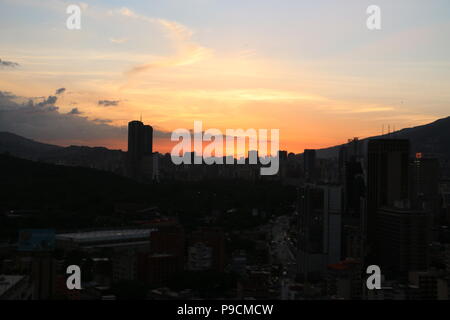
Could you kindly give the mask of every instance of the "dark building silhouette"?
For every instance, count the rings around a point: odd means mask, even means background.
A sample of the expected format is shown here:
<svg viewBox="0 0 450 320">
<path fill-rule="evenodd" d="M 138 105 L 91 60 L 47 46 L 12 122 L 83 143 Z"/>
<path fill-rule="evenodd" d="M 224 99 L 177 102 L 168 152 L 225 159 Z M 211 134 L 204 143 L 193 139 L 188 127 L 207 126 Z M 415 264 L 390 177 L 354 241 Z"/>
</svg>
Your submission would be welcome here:
<svg viewBox="0 0 450 320">
<path fill-rule="evenodd" d="M 149 125 L 145 125 L 140 121 L 135 120 L 128 123 L 128 152 L 131 158 L 135 158 L 138 159 L 145 155 L 151 155 L 153 151 L 153 128 Z"/>
<path fill-rule="evenodd" d="M 361 299 L 362 294 L 361 277 L 361 264 L 358 260 L 350 259 L 327 265 L 326 284 L 326 291 L 328 296 L 340 299 L 348 299 L 357 300 Z"/>
<path fill-rule="evenodd" d="M 142 175 L 145 173 L 151 177 L 152 156 L 153 150 L 153 128 L 149 125 L 145 125 L 140 121 L 135 120 L 128 123 L 128 172 L 129 176 L 135 179 L 142 179 Z"/>
<path fill-rule="evenodd" d="M 406 278 L 409 272 L 427 270 L 429 259 L 429 243 L 430 215 L 423 211 L 413 210 L 405 208 L 380 208 L 377 213 L 378 228 L 377 232 L 379 251 L 379 264 L 384 273 Z"/>
<path fill-rule="evenodd" d="M 306 181 L 313 181 L 316 177 L 316 150 L 312 149 L 305 149 L 303 154 L 304 160 L 304 169 Z"/>
<path fill-rule="evenodd" d="M 136 158 L 136 159 L 140 157 L 142 153 L 143 137 L 141 133 L 143 130 L 143 123 L 140 121 L 132 121 L 128 123 L 128 154 L 131 159 Z"/>
<path fill-rule="evenodd" d="M 299 238 L 298 245 L 300 250 L 309 254 L 322 253 L 324 245 L 323 241 L 324 237 L 324 211 L 323 213 L 324 205 L 324 190 L 311 186 L 307 186 L 300 188 L 299 210 Z"/>
<path fill-rule="evenodd" d="M 32 258 L 32 267 L 31 272 L 33 283 L 33 300 L 46 300 L 52 298 L 55 291 L 56 282 L 56 261 L 49 252 L 35 252 Z"/>
<path fill-rule="evenodd" d="M 183 270 L 178 262 L 179 260 L 177 256 L 172 254 L 164 253 L 139 253 L 137 260 L 137 279 L 147 284 L 152 286 L 167 285 L 168 281 L 176 274 Z"/>
<path fill-rule="evenodd" d="M 345 211 L 346 217 L 350 219 L 353 218 L 356 222 L 357 225 L 359 225 L 359 220 L 361 216 L 361 198 L 365 196 L 365 185 L 362 166 L 360 162 L 353 159 L 345 163 L 344 170 L 344 194 L 345 198 L 344 201 Z"/>
<path fill-rule="evenodd" d="M 169 254 L 175 258 L 171 258 L 178 266 L 178 270 L 182 270 L 184 265 L 185 247 L 185 235 L 184 230 L 182 226 L 177 224 L 178 225 L 173 225 L 161 227 L 156 231 L 152 232 L 150 236 L 150 252 L 153 254 Z"/>
<path fill-rule="evenodd" d="M 440 202 L 439 195 L 439 186 L 440 168 L 439 161 L 434 158 L 425 158 L 420 152 L 410 164 L 411 184 L 410 193 L 411 207 L 427 211 L 433 216 L 434 224 L 438 224 L 439 206 Z"/>
<path fill-rule="evenodd" d="M 279 149 L 278 154 L 280 161 L 287 161 L 288 156 L 288 152 L 284 150 L 280 150 Z"/>
<path fill-rule="evenodd" d="M 361 161 L 352 157 L 350 160 L 345 162 L 343 171 L 344 177 L 343 184 L 344 192 L 343 207 L 344 205 L 343 220 L 343 236 L 342 247 L 343 257 L 362 258 L 362 252 L 361 250 L 363 246 L 361 228 L 363 214 L 364 212 L 363 207 L 365 203 L 366 189 L 363 167 Z"/>
<path fill-rule="evenodd" d="M 373 259 L 377 260 L 377 210 L 382 207 L 386 207 L 394 206 L 395 202 L 408 199 L 409 173 L 409 155 L 410 145 L 409 140 L 403 139 L 376 139 L 368 141 L 367 152 L 366 184 L 367 184 L 366 212 L 363 222 L 363 228 L 366 239 L 366 254 L 368 254 L 368 264 Z"/>
<path fill-rule="evenodd" d="M 284 150 L 280 150 L 278 151 L 279 165 L 279 169 L 278 176 L 282 179 L 286 178 L 287 172 L 288 156 L 288 152 Z"/>
<path fill-rule="evenodd" d="M 152 126 L 148 125 L 144 125 L 143 128 L 143 155 L 152 155 L 153 151 L 153 130 Z"/>
<path fill-rule="evenodd" d="M 299 233 L 298 234 L 298 271 L 305 276 L 305 280 L 310 275 L 319 275 L 324 273 L 327 264 L 339 262 L 341 259 L 342 216 L 342 187 L 333 185 L 307 185 L 299 189 L 298 220 Z"/>
<path fill-rule="evenodd" d="M 224 232 L 219 229 L 215 228 L 201 228 L 196 231 L 192 232 L 189 238 L 189 245 L 188 250 L 200 244 L 210 251 L 211 255 L 210 260 L 210 265 L 209 269 L 219 272 L 223 272 L 225 264 L 225 237 Z"/>
</svg>

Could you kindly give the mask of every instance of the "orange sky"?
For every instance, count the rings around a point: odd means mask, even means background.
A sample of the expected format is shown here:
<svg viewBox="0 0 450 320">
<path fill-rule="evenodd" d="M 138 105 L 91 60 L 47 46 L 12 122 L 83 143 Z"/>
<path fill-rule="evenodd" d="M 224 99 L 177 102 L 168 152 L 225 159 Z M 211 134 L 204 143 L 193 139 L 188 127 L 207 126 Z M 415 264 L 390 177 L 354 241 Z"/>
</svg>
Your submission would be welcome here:
<svg viewBox="0 0 450 320">
<path fill-rule="evenodd" d="M 1 8 L 5 15 L 0 24 L 16 30 L 14 37 L 0 27 L 0 35 L 3 40 L 0 59 L 18 62 L 19 68 L 0 70 L 0 91 L 7 91 L 23 98 L 49 96 L 62 87 L 68 89 L 57 99 L 58 112 L 65 114 L 74 108 L 89 121 L 106 120 L 108 126 L 120 127 L 142 116 L 144 122 L 163 132 L 170 132 L 178 128 L 192 129 L 194 121 L 202 120 L 205 129 L 280 129 L 280 149 L 298 153 L 307 148 L 320 148 L 343 143 L 353 137 L 364 137 L 381 134 L 382 125 L 403 128 L 427 123 L 448 115 L 450 75 L 448 71 L 449 42 L 442 38 L 450 24 L 437 18 L 424 25 L 415 24 L 414 15 L 402 17 L 396 24 L 387 22 L 381 31 L 374 33 L 365 28 L 365 8 L 353 1 L 344 10 L 337 4 L 324 4 L 303 8 L 306 4 L 294 2 L 284 9 L 251 1 L 242 7 L 242 17 L 227 6 L 216 11 L 215 4 L 199 4 L 198 10 L 205 10 L 205 16 L 192 16 L 186 11 L 166 7 L 167 3 L 156 1 L 152 6 L 131 0 L 128 7 L 114 7 L 106 1 L 90 2 L 83 7 L 83 28 L 78 31 L 68 31 L 61 22 L 66 3 L 58 0 L 36 2 L 24 0 L 18 2 L 6 1 Z M 37 134 L 28 138 L 64 145 L 77 144 L 126 149 L 127 137 L 73 136 Z M 169 152 L 173 143 L 156 137 L 154 151 Z M 383 9 L 391 13 L 404 14 L 405 8 L 382 0 Z M 418 1 L 414 13 L 439 14 L 440 8 L 423 8 Z M 266 11 L 248 21 L 243 13 L 253 14 L 255 8 Z M 118 101 L 114 106 L 99 105 L 100 100 Z M 24 124 L 19 131 L 14 133 L 26 135 L 29 124 Z M 262 19 L 269 13 L 273 20 Z M 18 13 L 13 19 L 9 13 Z M 212 11 L 218 16 L 211 18 Z"/>
</svg>

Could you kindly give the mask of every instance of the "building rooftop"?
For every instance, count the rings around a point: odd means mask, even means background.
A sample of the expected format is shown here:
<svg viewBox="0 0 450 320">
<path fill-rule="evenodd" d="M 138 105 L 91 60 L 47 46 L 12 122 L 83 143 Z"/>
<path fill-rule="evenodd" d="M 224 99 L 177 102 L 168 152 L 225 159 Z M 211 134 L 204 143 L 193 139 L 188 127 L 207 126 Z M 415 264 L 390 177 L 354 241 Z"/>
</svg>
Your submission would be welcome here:
<svg viewBox="0 0 450 320">
<path fill-rule="evenodd" d="M 68 240 L 81 243 L 81 242 L 106 241 L 110 241 L 124 239 L 141 239 L 147 237 L 149 237 L 152 231 L 155 231 L 155 229 L 130 229 L 126 230 L 110 230 L 94 231 L 86 232 L 72 233 L 60 234 L 56 235 L 56 240 Z"/>
</svg>

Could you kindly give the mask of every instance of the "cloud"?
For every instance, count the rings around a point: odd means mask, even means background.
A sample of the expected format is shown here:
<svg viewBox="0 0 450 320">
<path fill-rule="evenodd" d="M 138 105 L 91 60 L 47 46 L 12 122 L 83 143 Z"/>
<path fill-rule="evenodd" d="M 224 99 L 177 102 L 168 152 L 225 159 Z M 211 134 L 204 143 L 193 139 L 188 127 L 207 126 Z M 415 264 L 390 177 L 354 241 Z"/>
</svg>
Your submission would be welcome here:
<svg viewBox="0 0 450 320">
<path fill-rule="evenodd" d="M 79 115 L 83 113 L 84 112 L 81 112 L 78 108 L 74 108 L 69 112 L 66 114 L 73 115 Z"/>
<path fill-rule="evenodd" d="M 117 106 L 120 102 L 120 100 L 99 100 L 98 103 L 98 105 L 109 107 L 107 106 Z"/>
<path fill-rule="evenodd" d="M 67 113 L 61 113 L 55 104 L 57 101 L 57 96 L 50 96 L 43 101 L 35 104 L 31 99 L 24 103 L 16 103 L 11 98 L 11 94 L 4 94 L 3 91 L 0 95 L 0 127 L 3 131 L 7 131 L 40 141 L 57 141 L 62 144 L 66 141 L 79 141 L 89 144 L 89 141 L 105 139 L 126 139 L 127 133 L 127 128 L 109 125 L 105 122 L 101 123 L 90 120 L 86 117 L 79 116 L 81 112 L 76 108 Z"/>
<path fill-rule="evenodd" d="M 42 107 L 40 108 L 49 107 L 49 108 L 52 107 L 57 109 L 59 108 L 53 105 L 57 102 L 57 97 L 55 96 L 47 96 L 49 97 L 43 100 L 43 101 L 36 104 L 37 107 Z M 30 100 L 29 103 L 34 104 L 32 100 Z"/>
<path fill-rule="evenodd" d="M 139 65 L 130 69 L 126 74 L 130 76 L 156 68 L 190 65 L 202 60 L 211 54 L 212 50 L 195 43 L 192 39 L 193 33 L 194 32 L 187 27 L 177 22 L 164 19 L 147 17 L 138 14 L 125 7 L 111 12 L 111 14 L 118 14 L 122 16 L 147 22 L 151 24 L 155 24 L 162 28 L 167 32 L 168 36 L 172 41 L 176 49 L 176 53 L 172 56 L 158 59 L 149 63 Z"/>
<path fill-rule="evenodd" d="M 4 67 L 15 68 L 19 66 L 19 64 L 15 62 L 9 61 L 7 61 L 0 59 L 0 67 Z"/>
<path fill-rule="evenodd" d="M 36 103 L 31 99 L 23 103 L 19 103 L 12 100 L 17 96 L 10 92 L 0 91 L 0 125 L 1 131 L 6 131 L 39 141 L 62 144 L 73 144 L 74 140 L 78 144 L 92 145 L 93 141 L 126 141 L 127 137 L 127 126 L 115 126 L 110 124 L 112 120 L 106 119 L 97 119 L 91 120 L 87 117 L 81 116 L 82 112 L 77 108 L 73 108 L 69 113 L 61 113 L 56 105 L 58 98 L 55 96 L 49 96 L 40 102 Z M 159 130 L 154 130 L 154 137 L 170 137 L 170 133 Z"/>
<path fill-rule="evenodd" d="M 102 119 L 96 118 L 98 119 L 91 120 L 97 123 L 103 123 L 101 124 L 110 123 L 113 121 L 109 119 Z"/>
<path fill-rule="evenodd" d="M 58 95 L 59 95 L 65 92 L 66 90 L 66 88 L 60 88 L 56 90 L 55 94 Z"/>
<path fill-rule="evenodd" d="M 10 92 L 6 91 L 0 91 L 0 104 L 2 99 L 14 99 L 18 97 Z"/>
</svg>

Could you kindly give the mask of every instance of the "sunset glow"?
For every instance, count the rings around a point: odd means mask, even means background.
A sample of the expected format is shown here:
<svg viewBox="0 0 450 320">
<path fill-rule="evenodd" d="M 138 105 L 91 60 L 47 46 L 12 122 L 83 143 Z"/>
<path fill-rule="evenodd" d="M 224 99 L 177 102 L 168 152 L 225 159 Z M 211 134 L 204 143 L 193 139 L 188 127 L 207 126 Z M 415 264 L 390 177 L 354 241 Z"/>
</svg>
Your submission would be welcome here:
<svg viewBox="0 0 450 320">
<path fill-rule="evenodd" d="M 450 43 L 448 39 L 450 24 L 440 12 L 450 9 L 447 1 L 435 1 L 432 7 L 421 1 L 378 1 L 386 13 L 382 31 L 370 32 L 365 26 L 367 2 L 349 1 L 343 9 L 338 2 L 316 1 L 314 5 L 298 1 L 284 1 L 281 11 L 268 1 L 209 1 L 201 0 L 179 1 L 97 1 L 83 5 L 82 29 L 74 31 L 65 29 L 65 1 L 1 0 L 0 5 L 0 58 L 5 61 L 14 61 L 19 67 L 0 69 L 0 91 L 12 93 L 11 100 L 21 104 L 31 99 L 37 103 L 50 96 L 59 88 L 67 88 L 57 98 L 58 113 L 65 114 L 72 112 L 71 117 L 79 117 L 114 133 L 101 135 L 69 134 L 52 135 L 51 127 L 33 128 L 32 124 L 17 124 L 15 133 L 40 141 L 63 145 L 74 144 L 126 149 L 126 130 L 122 128 L 131 120 L 141 118 L 156 129 L 154 151 L 169 152 L 173 144 L 169 140 L 171 132 L 178 128 L 191 128 L 195 120 L 202 120 L 206 129 L 251 128 L 280 129 L 280 148 L 292 152 L 301 152 L 306 148 L 320 148 L 342 143 L 355 136 L 363 137 L 380 134 L 383 125 L 391 125 L 399 129 L 429 122 L 448 115 L 450 96 Z M 21 12 L 17 16 L 8 15 L 10 11 Z M 194 3 L 197 10 L 188 10 Z"/>
</svg>

